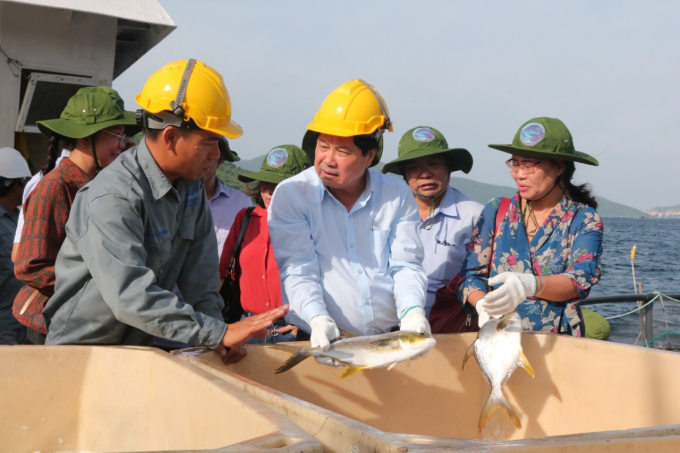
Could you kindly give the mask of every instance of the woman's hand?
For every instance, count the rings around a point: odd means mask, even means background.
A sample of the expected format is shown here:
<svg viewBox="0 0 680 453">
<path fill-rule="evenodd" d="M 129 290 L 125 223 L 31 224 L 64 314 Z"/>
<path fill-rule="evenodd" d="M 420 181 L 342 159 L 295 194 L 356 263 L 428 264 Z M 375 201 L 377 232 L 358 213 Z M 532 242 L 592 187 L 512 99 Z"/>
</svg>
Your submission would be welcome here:
<svg viewBox="0 0 680 453">
<path fill-rule="evenodd" d="M 514 272 L 504 272 L 488 280 L 490 286 L 498 285 L 500 283 L 504 283 L 501 287 L 488 293 L 484 298 L 484 307 L 490 316 L 497 317 L 514 311 L 516 307 L 526 299 L 532 296 L 536 293 L 537 285 L 536 277 L 532 274 L 526 274 Z"/>
<path fill-rule="evenodd" d="M 277 331 L 282 334 L 285 333 L 290 332 L 292 331 L 294 336 L 297 337 L 298 333 L 298 327 L 293 325 L 287 325 L 281 328 L 277 328 Z"/>
<path fill-rule="evenodd" d="M 261 314 L 248 317 L 238 322 L 229 324 L 225 335 L 221 343 L 224 347 L 229 348 L 238 344 L 243 343 L 254 337 L 260 338 L 264 338 L 268 336 L 269 332 L 266 328 L 270 326 L 275 319 L 282 318 L 288 311 L 288 304 L 283 306 L 270 310 Z"/>
</svg>

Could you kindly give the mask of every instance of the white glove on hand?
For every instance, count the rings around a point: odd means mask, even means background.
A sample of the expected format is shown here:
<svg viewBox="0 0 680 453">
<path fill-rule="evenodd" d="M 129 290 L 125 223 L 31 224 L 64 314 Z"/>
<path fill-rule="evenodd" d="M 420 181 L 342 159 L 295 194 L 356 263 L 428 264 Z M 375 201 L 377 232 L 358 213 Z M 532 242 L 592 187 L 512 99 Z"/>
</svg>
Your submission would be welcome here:
<svg viewBox="0 0 680 453">
<path fill-rule="evenodd" d="M 486 303 L 484 298 L 478 300 L 475 306 L 477 312 L 479 316 L 478 321 L 478 325 L 480 329 L 487 321 L 489 321 L 490 317 L 486 310 Z"/>
<path fill-rule="evenodd" d="M 485 303 L 484 307 L 489 315 L 494 317 L 498 317 L 511 312 L 522 302 L 535 294 L 537 287 L 537 282 L 536 277 L 532 274 L 526 274 L 514 272 L 504 272 L 488 280 L 489 286 L 494 286 L 500 283 L 504 284 L 496 290 L 489 292 L 484 298 Z"/>
<path fill-rule="evenodd" d="M 340 338 L 340 333 L 333 319 L 328 316 L 315 316 L 310 323 L 311 330 L 310 341 L 312 347 L 320 347 L 325 353 L 330 347 L 331 341 Z M 331 366 L 342 366 L 342 364 L 328 357 L 315 357 L 315 360 L 322 365 Z"/>
<path fill-rule="evenodd" d="M 425 315 L 425 310 L 421 307 L 415 307 L 408 310 L 401 320 L 400 326 L 400 330 L 405 331 L 413 331 L 421 333 L 431 334 L 431 329 L 428 321 Z"/>
<path fill-rule="evenodd" d="M 311 332 L 310 341 L 312 347 L 320 347 L 322 351 L 327 352 L 330 346 L 330 342 L 340 337 L 340 333 L 333 319 L 328 316 L 316 316 L 310 321 Z"/>
</svg>

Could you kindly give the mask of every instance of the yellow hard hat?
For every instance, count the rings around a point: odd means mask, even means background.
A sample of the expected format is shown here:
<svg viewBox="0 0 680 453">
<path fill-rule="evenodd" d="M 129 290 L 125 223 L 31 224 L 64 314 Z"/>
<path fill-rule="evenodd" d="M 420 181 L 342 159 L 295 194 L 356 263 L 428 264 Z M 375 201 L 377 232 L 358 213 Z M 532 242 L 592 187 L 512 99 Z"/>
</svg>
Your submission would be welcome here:
<svg viewBox="0 0 680 453">
<path fill-rule="evenodd" d="M 387 106 L 383 98 L 373 86 L 362 80 L 357 79 L 345 83 L 336 89 L 327 96 L 313 120 L 307 127 L 308 131 L 303 139 L 303 148 L 310 156 L 313 162 L 317 134 L 326 134 L 345 137 L 361 135 L 372 135 L 379 140 L 379 149 L 371 165 L 375 165 L 379 162 L 382 152 L 382 135 L 385 130 L 394 131 Z"/>
<path fill-rule="evenodd" d="M 199 61 L 193 60 L 182 60 L 167 64 L 157 71 L 148 79 L 141 92 L 135 99 L 137 103 L 144 110 L 137 115 L 147 128 L 160 129 L 172 125 L 178 126 L 190 119 L 201 129 L 213 132 L 228 138 L 236 138 L 242 135 L 242 128 L 231 119 L 231 106 L 230 97 L 221 75 L 212 68 Z"/>
</svg>

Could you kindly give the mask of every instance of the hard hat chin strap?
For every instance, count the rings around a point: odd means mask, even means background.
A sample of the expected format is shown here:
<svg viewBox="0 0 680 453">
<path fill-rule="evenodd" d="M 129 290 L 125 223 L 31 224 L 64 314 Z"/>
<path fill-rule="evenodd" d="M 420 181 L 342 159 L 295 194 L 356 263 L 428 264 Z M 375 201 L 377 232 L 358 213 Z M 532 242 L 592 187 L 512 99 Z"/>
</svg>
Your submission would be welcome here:
<svg viewBox="0 0 680 453">
<path fill-rule="evenodd" d="M 189 59 L 186 66 L 179 85 L 177 94 L 176 99 L 170 102 L 170 105 L 172 113 L 179 118 L 182 119 L 184 118 L 185 111 L 182 107 L 188 84 L 191 74 L 196 63 L 196 59 Z"/>
</svg>

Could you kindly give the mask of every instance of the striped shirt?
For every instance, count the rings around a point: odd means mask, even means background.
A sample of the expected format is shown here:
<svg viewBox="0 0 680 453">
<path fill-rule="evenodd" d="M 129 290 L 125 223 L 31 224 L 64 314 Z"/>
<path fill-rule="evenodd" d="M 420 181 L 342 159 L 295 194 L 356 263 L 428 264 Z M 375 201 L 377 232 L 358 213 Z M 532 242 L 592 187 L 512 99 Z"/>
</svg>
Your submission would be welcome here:
<svg viewBox="0 0 680 453">
<path fill-rule="evenodd" d="M 13 306 L 13 315 L 24 325 L 43 334 L 47 333 L 45 322 L 42 313 L 44 305 L 54 292 L 55 278 L 54 268 L 57 255 L 66 236 L 65 227 L 73 201 L 78 190 L 90 181 L 87 175 L 66 156 L 58 166 L 46 175 L 37 185 L 25 201 L 23 209 L 25 220 L 21 235 L 21 240 L 18 251 L 18 258 L 14 269 L 17 278 L 25 284 L 16 296 Z M 36 296 L 29 301 L 36 290 Z"/>
</svg>

